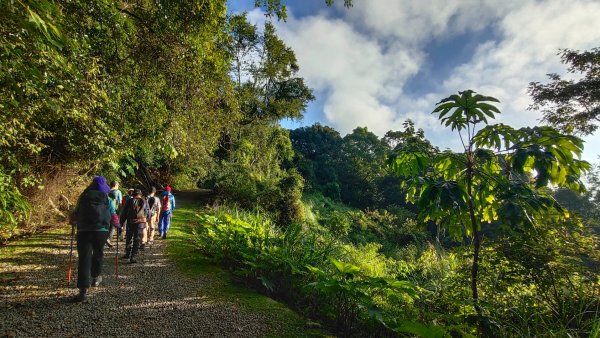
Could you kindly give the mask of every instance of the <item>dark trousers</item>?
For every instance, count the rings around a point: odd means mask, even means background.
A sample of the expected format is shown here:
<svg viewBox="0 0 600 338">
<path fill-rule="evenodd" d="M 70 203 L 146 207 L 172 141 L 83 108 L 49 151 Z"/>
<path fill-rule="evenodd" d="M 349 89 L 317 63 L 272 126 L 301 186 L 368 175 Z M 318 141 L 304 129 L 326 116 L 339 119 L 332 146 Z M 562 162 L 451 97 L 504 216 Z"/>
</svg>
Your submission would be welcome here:
<svg viewBox="0 0 600 338">
<path fill-rule="evenodd" d="M 89 288 L 91 284 L 91 278 L 101 276 L 103 260 L 103 249 L 108 236 L 108 232 L 96 231 L 81 231 L 77 233 L 78 268 L 78 274 L 77 287 L 81 289 L 84 288 Z"/>
<path fill-rule="evenodd" d="M 130 222 L 127 222 L 126 235 L 126 253 L 130 258 L 134 258 L 137 254 L 139 249 L 140 239 L 140 230 L 139 228 L 140 224 L 130 224 Z"/>
</svg>

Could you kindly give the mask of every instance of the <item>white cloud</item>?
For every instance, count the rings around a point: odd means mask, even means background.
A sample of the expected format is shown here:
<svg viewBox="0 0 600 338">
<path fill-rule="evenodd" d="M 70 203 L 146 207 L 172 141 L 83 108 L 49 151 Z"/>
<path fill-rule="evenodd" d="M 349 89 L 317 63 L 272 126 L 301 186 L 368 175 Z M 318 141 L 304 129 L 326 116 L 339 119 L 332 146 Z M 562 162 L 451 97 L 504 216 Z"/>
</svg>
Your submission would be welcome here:
<svg viewBox="0 0 600 338">
<path fill-rule="evenodd" d="M 439 0 L 431 2 L 401 1 L 355 2 L 355 7 L 343 11 L 345 18 L 331 18 L 324 12 L 297 20 L 291 12 L 288 22 L 278 25 L 279 33 L 295 51 L 301 65 L 301 74 L 318 94 L 327 96 L 323 107 L 327 123 L 331 124 L 343 134 L 349 132 L 357 126 L 366 126 L 378 135 L 382 135 L 388 130 L 400 128 L 405 119 L 412 118 L 419 126 L 434 129 L 441 129 L 434 117 L 428 114 L 441 96 L 427 95 L 423 97 L 412 97 L 404 95 L 403 88 L 408 81 L 419 72 L 427 56 L 421 47 L 433 38 L 446 36 L 471 30 L 481 30 L 491 20 L 512 6 L 504 4 L 492 10 L 493 1 L 481 0 L 458 3 Z"/>
<path fill-rule="evenodd" d="M 295 51 L 301 66 L 301 74 L 316 91 L 328 95 L 324 108 L 325 115 L 332 124 L 343 133 L 349 132 L 357 126 L 368 126 L 371 131 L 381 134 L 402 123 L 393 108 L 384 102 L 392 100 L 402 94 L 402 85 L 412 76 L 418 72 L 423 55 L 417 51 L 403 50 L 401 45 L 393 44 L 387 45 L 385 51 L 379 42 L 359 33 L 349 23 L 339 19 L 331 19 L 320 15 L 297 20 L 292 17 L 286 23 L 278 25 L 279 33 Z"/>
<path fill-rule="evenodd" d="M 503 103 L 503 108 L 506 114 L 502 117 L 502 121 L 519 126 L 536 124 L 540 112 L 528 111 L 527 108 L 531 102 L 527 93 L 528 84 L 532 81 L 548 82 L 545 74 L 552 72 L 564 73 L 565 69 L 556 54 L 559 48 L 588 49 L 594 47 L 594 43 L 600 41 L 600 22 L 597 18 L 597 13 L 600 13 L 600 3 L 587 1 L 559 1 L 532 2 L 510 12 L 499 24 L 502 41 L 487 42 L 479 46 L 471 61 L 457 68 L 443 86 L 444 90 L 451 91 L 463 88 L 471 88 L 489 95 L 497 96 Z"/>
<path fill-rule="evenodd" d="M 489 41 L 479 46 L 471 61 L 458 67 L 443 85 L 443 90 L 448 93 L 465 88 L 471 88 L 488 95 L 497 96 L 502 102 L 501 109 L 503 113 L 497 121 L 516 127 L 539 125 L 540 112 L 527 110 L 531 102 L 527 90 L 528 84 L 533 81 L 548 82 L 547 73 L 565 73 L 566 66 L 560 63 L 560 59 L 557 53 L 560 48 L 585 50 L 597 47 L 600 40 L 600 21 L 597 16 L 600 11 L 600 3 L 591 1 L 556 1 L 531 2 L 513 10 L 498 23 L 502 41 Z M 597 161 L 600 147 L 600 135 L 585 137 L 586 144 L 583 158 L 589 161 Z"/>
<path fill-rule="evenodd" d="M 530 103 L 527 88 L 530 81 L 548 82 L 546 74 L 552 72 L 565 73 L 565 66 L 561 64 L 557 53 L 559 48 L 586 50 L 597 46 L 600 41 L 600 2 L 589 0 L 474 0 L 452 1 L 443 0 L 417 1 L 412 0 L 362 1 L 356 0 L 353 8 L 343 10 L 342 18 L 332 18 L 324 11 L 298 19 L 291 13 L 288 22 L 278 24 L 279 34 L 295 51 L 301 67 L 301 74 L 316 91 L 316 95 L 324 95 L 325 124 L 330 124 L 343 134 L 349 132 L 356 126 L 365 126 L 381 136 L 388 130 L 400 128 L 406 117 L 414 120 L 417 126 L 425 129 L 428 136 L 442 147 L 459 145 L 453 136 L 429 113 L 440 99 L 458 91 L 469 88 L 500 99 L 503 115 L 496 121 L 510 124 L 516 127 L 539 124 L 540 112 L 526 110 Z M 484 41 L 478 45 L 470 60 L 452 70 L 447 78 L 435 78 L 437 85 L 425 94 L 408 94 L 404 88 L 413 76 L 420 76 L 420 71 L 428 60 L 425 47 L 433 42 L 483 30 L 490 29 L 494 32 L 494 40 Z M 597 152 L 589 148 L 600 146 L 600 136 L 590 138 L 586 158 L 595 161 Z"/>
<path fill-rule="evenodd" d="M 356 1 L 354 7 L 347 12 L 349 20 L 356 22 L 360 28 L 370 31 L 380 38 L 393 38 L 407 45 L 420 45 L 429 41 L 433 38 L 483 29 L 492 21 L 502 16 L 512 8 L 519 4 L 520 0 L 499 1 L 495 0 L 468 0 L 458 1 L 436 0 L 423 1 L 405 0 L 397 0 L 395 1 Z"/>
</svg>

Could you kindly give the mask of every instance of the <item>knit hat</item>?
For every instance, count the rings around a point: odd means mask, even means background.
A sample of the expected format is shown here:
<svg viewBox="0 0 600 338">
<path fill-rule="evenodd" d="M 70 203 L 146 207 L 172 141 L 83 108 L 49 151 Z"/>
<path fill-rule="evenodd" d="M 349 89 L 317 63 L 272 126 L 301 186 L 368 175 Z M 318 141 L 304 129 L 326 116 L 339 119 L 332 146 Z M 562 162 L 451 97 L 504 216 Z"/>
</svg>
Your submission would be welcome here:
<svg viewBox="0 0 600 338">
<path fill-rule="evenodd" d="M 172 190 L 170 186 L 168 186 L 170 185 L 166 186 L 165 191 L 170 192 L 172 191 L 170 190 Z"/>
<path fill-rule="evenodd" d="M 96 176 L 93 180 L 91 187 L 91 189 L 100 191 L 104 193 L 109 193 L 111 188 L 107 185 L 106 180 L 103 176 Z"/>
</svg>

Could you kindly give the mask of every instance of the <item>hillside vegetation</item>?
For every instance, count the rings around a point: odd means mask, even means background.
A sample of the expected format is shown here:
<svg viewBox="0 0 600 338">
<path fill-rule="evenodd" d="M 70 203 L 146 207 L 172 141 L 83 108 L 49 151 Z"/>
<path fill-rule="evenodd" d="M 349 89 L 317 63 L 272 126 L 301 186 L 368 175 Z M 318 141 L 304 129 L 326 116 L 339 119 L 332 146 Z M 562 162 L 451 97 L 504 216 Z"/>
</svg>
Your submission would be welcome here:
<svg viewBox="0 0 600 338">
<path fill-rule="evenodd" d="M 171 185 L 177 190 L 203 188 L 213 190 L 217 199 L 190 221 L 193 231 L 188 236 L 198 255 L 230 270 L 238 282 L 285 302 L 339 336 L 501 337 L 548 336 L 600 336 L 599 181 L 599 169 L 580 159 L 584 143 L 576 134 L 593 133 L 597 127 L 600 48 L 585 52 L 564 50 L 561 55 L 571 71 L 583 75 L 580 83 L 553 75 L 549 84 L 532 83 L 530 89 L 536 108 L 544 110 L 545 125 L 518 129 L 493 122 L 500 113 L 497 99 L 467 89 L 448 96 L 431 109 L 442 125 L 453 131 L 463 147 L 458 151 L 438 149 L 410 119 L 402 127 L 379 137 L 360 125 L 345 137 L 333 128 L 317 124 L 292 130 L 281 128 L 279 120 L 300 119 L 314 94 L 299 75 L 295 52 L 280 39 L 271 20 L 285 17 L 285 5 L 275 0 L 255 1 L 270 16 L 263 27 L 252 25 L 244 14 L 228 14 L 226 0 L 154 1 L 21 0 L 0 2 L 0 135 L 0 240 L 4 242 L 42 229 L 51 218 L 64 219 L 92 174 L 140 187 Z"/>
</svg>

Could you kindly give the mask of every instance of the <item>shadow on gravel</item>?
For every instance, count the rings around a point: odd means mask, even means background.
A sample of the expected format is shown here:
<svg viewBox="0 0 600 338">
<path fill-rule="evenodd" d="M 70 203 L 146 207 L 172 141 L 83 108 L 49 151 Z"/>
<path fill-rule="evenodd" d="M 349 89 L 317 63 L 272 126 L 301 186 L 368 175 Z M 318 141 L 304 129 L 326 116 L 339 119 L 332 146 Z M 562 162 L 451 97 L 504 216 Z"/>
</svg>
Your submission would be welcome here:
<svg viewBox="0 0 600 338">
<path fill-rule="evenodd" d="M 76 293 L 77 255 L 74 249 L 71 287 L 67 285 L 66 277 L 69 253 L 69 234 L 63 229 L 44 234 L 0 248 L 0 337 L 194 337 L 261 337 L 266 335 L 265 319 L 259 315 L 240 311 L 238 303 L 218 301 L 205 290 L 210 290 L 212 281 L 210 277 L 192 279 L 184 276 L 169 261 L 164 247 L 167 241 L 183 240 L 177 236 L 165 240 L 156 240 L 154 246 L 141 251 L 136 264 L 126 264 L 125 260 L 119 259 L 118 280 L 115 275 L 115 247 L 105 250 L 102 285 L 90 289 L 89 301 L 82 303 L 73 303 L 69 301 Z M 181 210 L 178 218 L 188 220 L 194 218 L 194 213 L 187 210 Z M 189 193 L 181 202 L 203 202 L 195 194 Z M 124 242 L 120 242 L 120 257 L 123 253 Z"/>
</svg>

